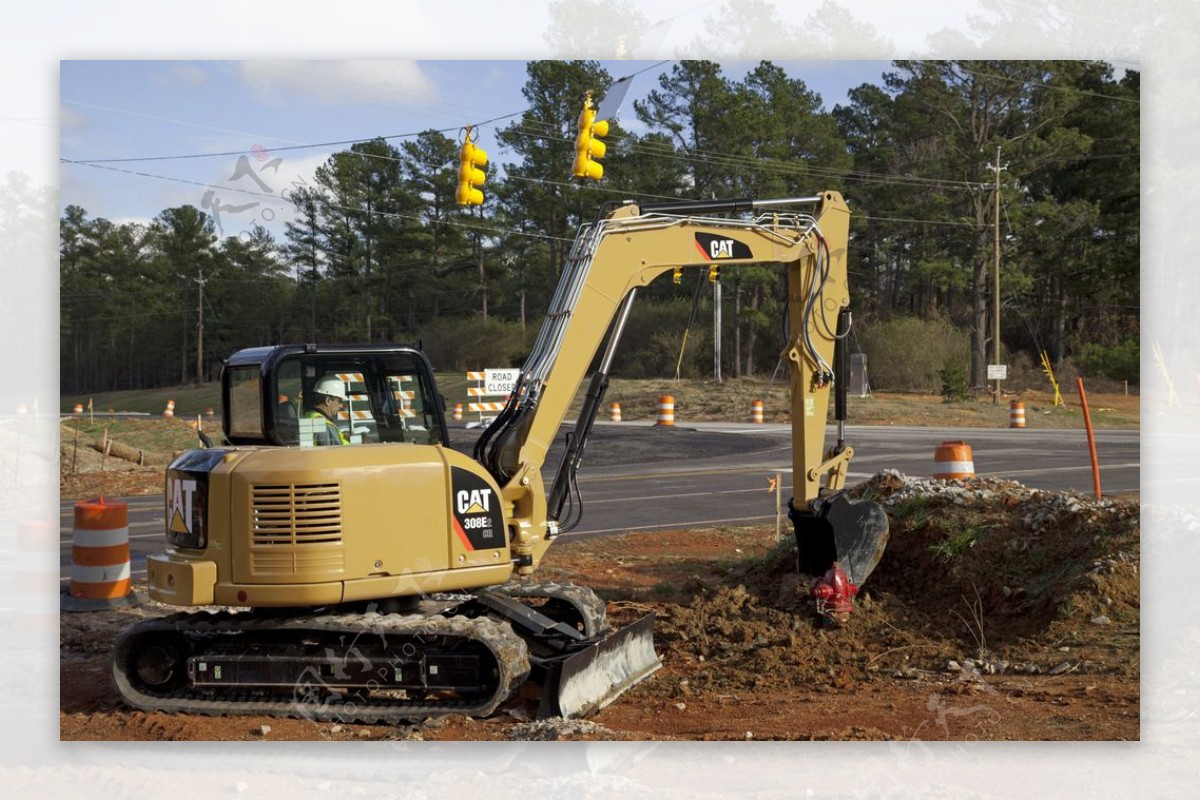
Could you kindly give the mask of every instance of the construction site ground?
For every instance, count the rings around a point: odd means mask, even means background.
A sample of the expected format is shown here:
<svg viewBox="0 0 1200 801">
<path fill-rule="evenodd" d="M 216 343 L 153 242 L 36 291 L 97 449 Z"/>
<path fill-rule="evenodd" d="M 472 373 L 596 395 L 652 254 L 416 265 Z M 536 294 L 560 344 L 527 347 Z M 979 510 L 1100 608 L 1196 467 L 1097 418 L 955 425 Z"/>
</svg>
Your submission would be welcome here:
<svg viewBox="0 0 1200 801">
<path fill-rule="evenodd" d="M 1007 481 L 936 482 L 883 472 L 855 490 L 884 504 L 893 530 L 885 557 L 856 601 L 856 611 L 842 628 L 823 627 L 808 597 L 808 578 L 796 574 L 790 532 L 777 543 L 773 526 L 631 533 L 560 543 L 550 550 L 536 578 L 588 585 L 605 599 L 614 625 L 632 622 L 650 610 L 657 615 L 655 643 L 664 667 L 587 721 L 532 720 L 532 699 L 521 696 L 484 721 L 451 716 L 416 725 L 359 725 L 261 717 L 210 717 L 133 711 L 120 702 L 107 675 L 107 656 L 117 633 L 137 620 L 178 610 L 148 602 L 137 608 L 61 615 L 60 737 L 67 740 L 1132 740 L 1139 739 L 1139 506 L 1135 497 L 1097 502 L 1085 496 L 1037 491 Z M 73 441 L 65 424 L 62 444 L 63 498 L 158 492 L 169 451 L 148 447 L 144 465 L 112 469 L 112 459 Z M 1120 409 L 1121 394 L 1091 401 L 1103 408 Z M 1130 413 L 1136 427 L 1136 395 Z"/>
</svg>

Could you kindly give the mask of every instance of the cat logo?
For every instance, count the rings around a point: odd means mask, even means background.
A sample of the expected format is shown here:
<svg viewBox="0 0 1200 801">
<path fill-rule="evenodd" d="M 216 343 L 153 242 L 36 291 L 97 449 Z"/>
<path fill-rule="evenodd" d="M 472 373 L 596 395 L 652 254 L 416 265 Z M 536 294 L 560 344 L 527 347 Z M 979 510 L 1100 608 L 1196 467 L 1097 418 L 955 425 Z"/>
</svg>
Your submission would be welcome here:
<svg viewBox="0 0 1200 801">
<path fill-rule="evenodd" d="M 712 234 L 700 233 L 695 234 L 695 245 L 705 260 L 738 259 L 747 259 L 752 257 L 750 248 L 744 243 L 734 239 L 718 237 Z"/>
<path fill-rule="evenodd" d="M 709 244 L 710 250 L 709 254 L 713 259 L 726 258 L 731 258 L 733 250 L 734 240 L 728 239 L 715 239 Z"/>
<path fill-rule="evenodd" d="M 484 514 L 490 511 L 490 504 L 492 492 L 489 488 L 471 490 L 461 490 L 456 495 L 457 510 L 460 515 L 475 514 Z"/>
<path fill-rule="evenodd" d="M 465 551 L 471 552 L 502 547 L 505 543 L 505 531 L 500 499 L 495 490 L 482 477 L 462 468 L 452 467 L 451 519 L 452 530 Z"/>
<path fill-rule="evenodd" d="M 173 478 L 167 482 L 167 498 L 169 526 L 170 531 L 183 534 L 192 534 L 193 500 L 197 484 L 196 480 L 190 479 Z"/>
</svg>

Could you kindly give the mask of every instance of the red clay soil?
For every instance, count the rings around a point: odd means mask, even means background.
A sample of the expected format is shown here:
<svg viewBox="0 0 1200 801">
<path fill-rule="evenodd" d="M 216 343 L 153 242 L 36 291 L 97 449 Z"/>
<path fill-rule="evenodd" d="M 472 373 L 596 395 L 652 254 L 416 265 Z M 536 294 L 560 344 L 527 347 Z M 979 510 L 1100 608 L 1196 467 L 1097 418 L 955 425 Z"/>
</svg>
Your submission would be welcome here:
<svg viewBox="0 0 1200 801">
<path fill-rule="evenodd" d="M 655 641 L 663 669 L 587 721 L 530 721 L 531 700 L 519 698 L 485 721 L 452 716 L 415 726 L 343 725 L 253 716 L 219 718 L 133 711 L 123 706 L 107 679 L 106 656 L 117 631 L 143 617 L 171 611 L 150 603 L 132 610 L 62 615 L 60 737 L 65 740 L 480 740 L 535 739 L 700 740 L 1135 740 L 1139 738 L 1139 525 L 1137 501 L 1094 502 L 1058 493 L 1034 492 L 1011 482 L 984 482 L 944 494 L 913 494 L 901 478 L 882 474 L 860 490 L 885 503 L 893 529 L 885 557 L 862 591 L 846 626 L 822 628 L 807 596 L 807 579 L 794 573 L 794 549 L 765 527 L 629 534 L 561 544 L 550 552 L 537 578 L 585 583 L 606 599 L 614 626 L 630 622 L 651 610 L 657 614 Z"/>
</svg>

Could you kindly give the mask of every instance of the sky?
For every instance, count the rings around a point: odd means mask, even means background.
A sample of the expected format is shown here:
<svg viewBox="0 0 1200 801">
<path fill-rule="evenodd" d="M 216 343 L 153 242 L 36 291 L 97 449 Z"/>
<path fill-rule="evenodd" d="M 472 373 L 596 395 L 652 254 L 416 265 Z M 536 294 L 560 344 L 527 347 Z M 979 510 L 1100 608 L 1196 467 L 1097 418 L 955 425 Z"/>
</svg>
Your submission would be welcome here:
<svg viewBox="0 0 1200 801">
<path fill-rule="evenodd" d="M 464 125 L 504 118 L 478 127 L 479 141 L 494 165 L 519 158 L 498 144 L 494 134 L 528 105 L 521 91 L 528 77 L 526 60 L 469 61 L 345 60 L 233 61 L 67 60 L 60 67 L 60 206 L 81 205 L 91 217 L 104 217 L 112 221 L 146 223 L 165 208 L 189 204 L 210 212 L 226 237 L 260 223 L 280 239 L 293 210 L 282 197 L 288 187 L 312 182 L 313 171 L 346 144 L 296 148 L 301 145 L 410 134 L 433 128 L 455 139 Z M 879 83 L 888 61 L 785 61 L 778 64 L 820 95 L 827 110 L 846 102 L 847 90 L 866 82 Z M 614 115 L 628 132 L 644 132 L 633 111 L 633 100 L 645 96 L 676 61 L 601 61 L 613 80 L 633 76 L 624 100 Z M 757 63 L 726 60 L 721 70 L 730 79 L 739 80 Z"/>
<path fill-rule="evenodd" d="M 213 0 L 187 4 L 162 0 L 43 0 L 6 6 L 0 32 L 0 326 L 6 377 L 0 388 L 0 568 L 26 580 L 0 582 L 0 659 L 11 726 L 0 732 L 0 774 L 9 797 L 317 796 L 392 797 L 1197 797 L 1200 745 L 1200 686 L 1194 655 L 1200 639 L 1200 597 L 1192 591 L 1200 526 L 1200 477 L 1193 454 L 1199 437 L 1200 282 L 1195 281 L 1200 180 L 1194 133 L 1200 129 L 1200 5 L 1193 0 L 1153 0 L 1135 7 L 1122 0 L 631 0 L 647 20 L 638 48 L 628 55 L 596 33 L 612 22 L 602 0 L 572 2 L 564 31 L 551 30 L 553 0 L 428 2 L 353 0 Z M 642 64 L 715 52 L 778 62 L 912 58 L 1097 58 L 1143 66 L 1143 374 L 1142 723 L 1140 743 L 927 743 L 917 735 L 903 743 L 558 743 L 479 744 L 366 743 L 334 753 L 319 744 L 237 743 L 59 744 L 57 619 L 59 425 L 58 212 L 69 201 L 114 219 L 142 219 L 175 202 L 199 203 L 205 183 L 227 179 L 237 164 L 142 163 L 130 168 L 196 182 L 174 186 L 158 177 L 109 186 L 59 165 L 59 154 L 92 158 L 270 147 L 325 131 L 350 137 L 409 130 L 392 95 L 383 106 L 348 99 L 377 86 L 378 74 L 355 73 L 316 94 L 320 82 L 302 72 L 239 75 L 237 61 L 264 63 L 396 59 L 419 64 L 438 101 L 404 95 L 420 125 L 460 126 L 473 108 L 519 111 L 478 72 L 453 78 L 435 68 L 453 61 L 632 57 Z M 790 27 L 783 38 L 767 27 L 739 35 L 747 17 L 725 11 L 766 7 Z M 66 62 L 109 62 L 92 74 L 72 75 Z M 803 76 L 829 103 L 838 90 Z M 301 171 L 302 157 L 288 156 L 279 169 Z M 375 117 L 355 118 L 351 110 L 371 107 Z"/>
</svg>

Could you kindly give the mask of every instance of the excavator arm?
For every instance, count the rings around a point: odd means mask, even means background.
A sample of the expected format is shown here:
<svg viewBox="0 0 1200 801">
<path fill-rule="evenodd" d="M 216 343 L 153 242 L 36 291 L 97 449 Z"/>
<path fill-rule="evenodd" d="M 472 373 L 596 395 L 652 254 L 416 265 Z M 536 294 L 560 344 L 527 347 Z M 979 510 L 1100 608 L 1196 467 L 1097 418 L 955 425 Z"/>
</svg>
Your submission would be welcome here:
<svg viewBox="0 0 1200 801">
<path fill-rule="evenodd" d="M 830 393 L 835 385 L 835 345 L 848 329 L 847 247 L 850 213 L 840 193 L 829 191 L 813 197 L 763 201 L 746 199 L 621 206 L 600 221 L 583 228 L 575 240 L 550 309 L 509 404 L 477 444 L 476 457 L 492 473 L 511 509 L 512 547 L 518 572 L 530 573 L 560 530 L 563 500 L 607 384 L 608 369 L 636 291 L 670 269 L 695 265 L 777 264 L 787 275 L 789 339 L 783 354 L 791 366 L 794 498 L 794 514 L 823 516 L 822 498 L 842 489 L 851 453 L 839 429 L 838 445 L 825 451 L 825 429 Z M 550 491 L 543 487 L 540 468 L 607 333 L 610 337 Z M 873 544 L 879 540 L 877 522 L 865 535 Z M 853 577 L 860 583 L 870 568 Z"/>
</svg>

